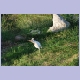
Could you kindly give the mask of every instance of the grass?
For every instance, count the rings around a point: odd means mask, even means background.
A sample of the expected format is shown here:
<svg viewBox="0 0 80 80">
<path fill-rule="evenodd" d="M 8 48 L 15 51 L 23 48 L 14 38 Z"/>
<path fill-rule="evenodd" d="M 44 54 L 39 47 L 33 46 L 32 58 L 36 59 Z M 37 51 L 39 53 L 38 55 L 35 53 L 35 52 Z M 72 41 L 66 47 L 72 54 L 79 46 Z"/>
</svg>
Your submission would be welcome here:
<svg viewBox="0 0 80 80">
<path fill-rule="evenodd" d="M 5 52 L 1 54 L 1 65 L 4 66 L 79 66 L 79 60 L 78 56 L 79 46 L 79 33 L 78 24 L 77 26 L 74 22 L 74 27 L 71 27 L 67 29 L 60 32 L 54 33 L 46 33 L 46 31 L 52 24 L 52 20 L 51 22 L 52 16 L 50 15 L 37 15 L 37 18 L 36 15 L 18 15 L 20 20 L 22 19 L 24 19 L 24 21 L 22 20 L 22 22 L 20 23 L 18 20 L 19 24 L 19 28 L 22 29 L 19 32 L 10 34 L 7 30 L 7 29 L 4 31 L 2 31 L 3 42 L 4 41 L 10 40 L 14 42 L 14 36 L 17 34 L 27 34 L 27 39 L 31 39 L 33 37 L 40 42 L 42 46 L 41 53 L 39 53 L 39 50 L 34 47 L 33 44 L 27 41 L 23 42 L 18 42 L 18 44 L 8 48 Z M 39 30 L 43 31 L 42 33 L 38 35 L 34 35 L 28 34 L 26 33 L 29 33 L 29 29 L 37 29 L 35 28 L 41 29 Z M 30 25 L 28 26 L 30 27 L 25 27 L 27 24 L 25 22 L 24 26 L 25 28 L 20 28 L 21 27 L 26 20 L 27 22 L 26 17 L 27 17 L 29 21 L 30 19 L 32 22 L 32 17 L 33 19 L 33 24 L 28 24 Z M 43 24 L 41 23 L 42 24 L 39 23 L 40 21 L 44 23 Z M 3 23 L 2 23 L 3 25 L 5 24 Z M 22 25 L 20 26 L 21 23 Z M 18 23 L 15 23 L 17 24 L 18 24 Z M 46 21 L 48 22 L 45 22 Z M 32 26 L 33 25 L 33 28 Z M 13 36 L 10 36 L 11 35 Z"/>
</svg>

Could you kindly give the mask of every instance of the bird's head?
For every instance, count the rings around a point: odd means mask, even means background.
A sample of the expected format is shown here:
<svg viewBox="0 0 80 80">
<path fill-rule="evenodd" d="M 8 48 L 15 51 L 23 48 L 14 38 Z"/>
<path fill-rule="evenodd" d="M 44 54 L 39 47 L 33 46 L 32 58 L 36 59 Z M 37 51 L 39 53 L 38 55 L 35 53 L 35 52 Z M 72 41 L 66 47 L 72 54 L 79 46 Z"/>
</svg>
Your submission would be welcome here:
<svg viewBox="0 0 80 80">
<path fill-rule="evenodd" d="M 30 39 L 32 40 L 27 40 L 30 42 L 34 43 L 34 38 Z"/>
</svg>

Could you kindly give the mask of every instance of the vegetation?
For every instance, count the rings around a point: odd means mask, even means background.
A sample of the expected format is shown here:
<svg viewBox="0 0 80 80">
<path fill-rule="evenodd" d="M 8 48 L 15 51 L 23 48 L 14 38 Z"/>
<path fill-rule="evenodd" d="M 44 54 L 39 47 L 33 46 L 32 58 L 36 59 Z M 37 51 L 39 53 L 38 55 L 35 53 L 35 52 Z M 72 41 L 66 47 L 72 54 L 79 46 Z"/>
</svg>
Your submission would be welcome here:
<svg viewBox="0 0 80 80">
<path fill-rule="evenodd" d="M 52 19 L 52 15 L 50 14 L 2 14 L 1 17 L 2 23 L 1 32 L 2 30 L 1 35 L 2 35 L 1 38 L 2 43 L 3 43 L 1 47 L 2 48 L 1 59 L 1 65 L 4 66 L 79 66 L 79 56 L 78 58 L 79 52 L 79 19 L 78 21 L 79 15 L 77 14 L 61 14 L 65 19 L 71 23 L 70 27 L 62 31 L 55 33 L 47 33 L 47 31 L 49 28 L 49 27 L 53 25 Z M 42 46 L 41 53 L 39 53 L 38 49 L 35 48 L 32 43 L 28 42 L 27 40 L 32 38 L 33 36 L 34 38 L 34 39 L 40 42 Z M 23 41 L 15 41 L 15 36 L 17 35 L 23 35 L 27 38 Z M 41 31 L 41 34 L 30 34 L 31 29 L 32 30 L 36 30 L 37 29 Z"/>
</svg>

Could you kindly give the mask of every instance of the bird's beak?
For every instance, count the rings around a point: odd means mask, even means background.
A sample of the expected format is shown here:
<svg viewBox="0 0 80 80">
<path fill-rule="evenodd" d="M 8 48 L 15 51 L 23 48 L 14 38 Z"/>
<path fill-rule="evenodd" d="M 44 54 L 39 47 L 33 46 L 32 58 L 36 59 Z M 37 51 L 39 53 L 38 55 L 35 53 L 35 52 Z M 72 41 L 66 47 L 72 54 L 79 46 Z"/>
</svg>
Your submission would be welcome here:
<svg viewBox="0 0 80 80">
<path fill-rule="evenodd" d="M 31 40 L 26 40 L 29 41 Z"/>
<path fill-rule="evenodd" d="M 27 40 L 27 41 L 31 42 L 31 40 Z"/>
</svg>

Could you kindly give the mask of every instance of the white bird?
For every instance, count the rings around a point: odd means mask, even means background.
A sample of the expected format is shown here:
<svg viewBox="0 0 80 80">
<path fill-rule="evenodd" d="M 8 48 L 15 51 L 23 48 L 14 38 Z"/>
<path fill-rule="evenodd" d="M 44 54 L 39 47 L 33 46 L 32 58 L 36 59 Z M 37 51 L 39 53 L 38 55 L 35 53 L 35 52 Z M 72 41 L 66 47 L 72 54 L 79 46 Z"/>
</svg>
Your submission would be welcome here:
<svg viewBox="0 0 80 80">
<path fill-rule="evenodd" d="M 39 44 L 41 43 L 35 40 L 34 39 L 33 37 L 31 40 L 27 40 L 33 43 L 35 47 L 39 49 L 39 54 L 40 52 L 40 48 L 42 48 L 41 44 Z"/>
</svg>

